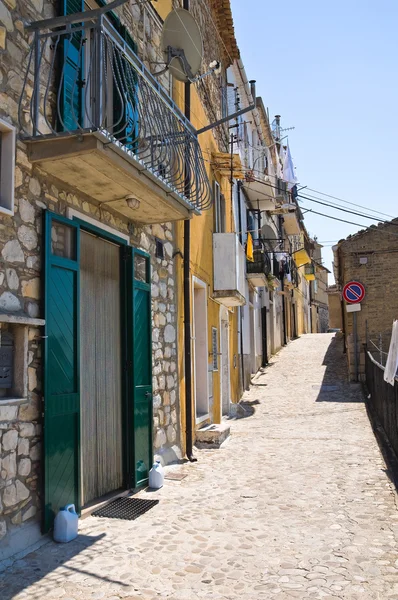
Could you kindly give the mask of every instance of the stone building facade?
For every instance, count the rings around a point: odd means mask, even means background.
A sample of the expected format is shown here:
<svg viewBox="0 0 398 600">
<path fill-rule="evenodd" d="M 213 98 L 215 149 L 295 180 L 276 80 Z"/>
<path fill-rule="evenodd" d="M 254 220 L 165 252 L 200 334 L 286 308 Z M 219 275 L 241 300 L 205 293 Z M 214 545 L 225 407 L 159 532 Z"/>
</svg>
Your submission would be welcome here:
<svg viewBox="0 0 398 600">
<path fill-rule="evenodd" d="M 382 350 L 387 351 L 390 338 L 393 320 L 397 318 L 398 263 L 396 258 L 398 250 L 398 218 L 386 223 L 381 223 L 377 226 L 372 226 L 339 242 L 333 249 L 335 278 L 340 294 L 345 284 L 353 280 L 358 281 L 364 285 L 366 293 L 365 298 L 361 304 L 361 310 L 357 313 L 357 334 L 358 376 L 361 381 L 365 376 L 365 353 L 364 346 L 367 340 L 371 340 L 378 346 L 383 345 Z M 347 313 L 344 301 L 343 322 L 343 328 L 349 366 L 350 378 L 355 379 L 355 361 L 353 327 L 353 313 Z M 369 348 L 374 347 L 369 342 Z"/>
<path fill-rule="evenodd" d="M 30 162 L 25 144 L 18 136 L 18 108 L 31 40 L 25 29 L 25 23 L 55 16 L 56 3 L 45 0 L 0 0 L 0 121 L 16 128 L 15 190 L 13 215 L 0 210 L 0 330 L 2 342 L 12 337 L 14 347 L 15 389 L 0 388 L 0 559 L 5 558 L 38 539 L 43 499 L 43 455 L 42 451 L 44 299 L 43 294 L 43 212 L 47 210 L 66 217 L 72 213 L 127 239 L 130 245 L 149 253 L 151 266 L 153 409 L 153 451 L 166 462 L 181 456 L 181 435 L 178 392 L 176 316 L 177 291 L 175 282 L 174 223 L 143 225 L 122 217 L 105 205 L 101 206 L 67 186 L 62 186 Z M 162 19 L 149 5 L 142 9 L 133 3 L 118 13 L 137 43 L 137 53 L 149 63 L 157 59 Z M 166 90 L 171 91 L 171 83 L 167 74 L 162 80 Z M 160 242 L 163 249 L 163 258 L 155 256 Z"/>
<path fill-rule="evenodd" d="M 327 290 L 328 290 L 328 277 L 329 271 L 322 263 L 322 245 L 315 240 L 313 242 L 314 249 L 312 258 L 315 276 L 315 280 L 311 281 L 311 315 L 312 333 L 326 333 L 329 327 L 329 298 Z"/>
<path fill-rule="evenodd" d="M 341 292 L 336 284 L 335 284 L 328 287 L 328 294 L 329 316 L 329 327 L 332 329 L 342 329 L 342 321 Z"/>
</svg>

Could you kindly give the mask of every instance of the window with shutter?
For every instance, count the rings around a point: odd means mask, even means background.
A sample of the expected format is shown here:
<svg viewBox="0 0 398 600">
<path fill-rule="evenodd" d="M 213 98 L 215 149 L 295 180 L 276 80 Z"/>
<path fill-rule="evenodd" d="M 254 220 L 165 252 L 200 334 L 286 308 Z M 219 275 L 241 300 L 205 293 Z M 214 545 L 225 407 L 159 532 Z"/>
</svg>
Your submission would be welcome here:
<svg viewBox="0 0 398 600">
<path fill-rule="evenodd" d="M 117 129 L 114 133 L 119 140 L 132 151 L 136 151 L 136 147 L 138 142 L 138 83 L 136 75 L 133 69 L 131 68 L 127 59 L 118 54 L 115 58 L 113 92 L 113 122 L 118 124 Z M 137 46 L 126 26 L 122 24 L 119 17 L 116 12 L 110 11 L 107 15 L 108 20 L 129 48 L 136 54 Z M 104 6 L 108 3 L 104 0 L 97 0 L 98 6 Z"/>
<path fill-rule="evenodd" d="M 84 44 L 83 35 L 81 31 L 71 33 L 69 37 L 65 37 L 62 44 L 63 60 L 63 70 L 61 76 L 61 121 L 60 126 L 61 130 L 72 131 L 77 129 L 83 125 L 83 84 Z M 62 0 L 62 12 L 63 16 L 69 15 L 84 11 L 84 0 Z"/>
<path fill-rule="evenodd" d="M 63 70 L 61 74 L 61 118 L 60 129 L 66 131 L 73 131 L 84 126 L 85 117 L 84 113 L 85 77 L 85 49 L 89 53 L 90 40 L 85 40 L 84 32 L 78 31 L 67 37 L 63 43 Z M 113 86 L 113 117 L 111 121 L 118 124 L 115 136 L 128 148 L 134 150 L 138 140 L 138 124 L 137 87 L 138 83 L 134 70 L 121 52 L 115 55 Z M 88 3 L 83 0 L 62 0 L 62 12 L 64 16 L 92 9 L 96 6 L 107 6 L 105 0 L 99 0 Z M 134 53 L 137 47 L 126 27 L 122 24 L 119 17 L 114 11 L 110 11 L 106 17 L 116 31 Z"/>
</svg>

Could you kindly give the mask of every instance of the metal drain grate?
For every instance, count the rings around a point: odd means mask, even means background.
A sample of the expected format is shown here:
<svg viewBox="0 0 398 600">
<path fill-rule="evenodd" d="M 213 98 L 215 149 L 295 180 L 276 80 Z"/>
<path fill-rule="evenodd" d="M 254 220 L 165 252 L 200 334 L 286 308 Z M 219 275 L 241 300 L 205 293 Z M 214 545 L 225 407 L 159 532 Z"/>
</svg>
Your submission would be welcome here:
<svg viewBox="0 0 398 600">
<path fill-rule="evenodd" d="M 93 512 L 92 516 L 118 519 L 125 520 L 134 520 L 151 509 L 159 503 L 159 500 L 151 500 L 132 498 L 119 498 Z"/>
</svg>

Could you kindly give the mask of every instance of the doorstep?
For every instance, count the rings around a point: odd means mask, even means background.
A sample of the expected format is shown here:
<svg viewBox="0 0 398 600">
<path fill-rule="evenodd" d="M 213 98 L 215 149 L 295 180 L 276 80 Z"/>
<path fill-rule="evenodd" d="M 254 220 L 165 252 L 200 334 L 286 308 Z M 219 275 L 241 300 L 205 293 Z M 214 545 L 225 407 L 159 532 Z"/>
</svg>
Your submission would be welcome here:
<svg viewBox="0 0 398 600">
<path fill-rule="evenodd" d="M 230 425 L 226 423 L 216 424 L 208 425 L 200 429 L 195 432 L 196 441 L 195 442 L 195 446 L 200 449 L 211 448 L 219 448 L 226 440 L 230 435 Z"/>
</svg>

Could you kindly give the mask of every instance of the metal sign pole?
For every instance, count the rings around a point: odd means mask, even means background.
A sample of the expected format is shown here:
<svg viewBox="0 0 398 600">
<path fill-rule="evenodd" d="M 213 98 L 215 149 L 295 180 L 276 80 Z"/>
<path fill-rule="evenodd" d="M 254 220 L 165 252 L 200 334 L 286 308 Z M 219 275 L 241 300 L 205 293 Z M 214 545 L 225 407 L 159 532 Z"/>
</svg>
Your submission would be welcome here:
<svg viewBox="0 0 398 600">
<path fill-rule="evenodd" d="M 353 314 L 353 323 L 354 345 L 354 354 L 355 376 L 355 380 L 357 383 L 358 379 L 358 356 L 357 352 L 358 348 L 357 333 L 357 314 L 355 311 Z"/>
</svg>

